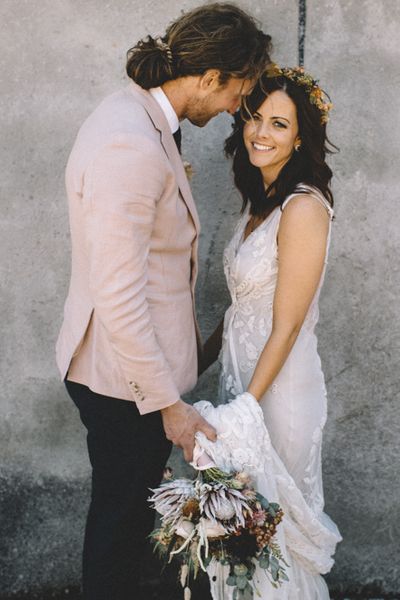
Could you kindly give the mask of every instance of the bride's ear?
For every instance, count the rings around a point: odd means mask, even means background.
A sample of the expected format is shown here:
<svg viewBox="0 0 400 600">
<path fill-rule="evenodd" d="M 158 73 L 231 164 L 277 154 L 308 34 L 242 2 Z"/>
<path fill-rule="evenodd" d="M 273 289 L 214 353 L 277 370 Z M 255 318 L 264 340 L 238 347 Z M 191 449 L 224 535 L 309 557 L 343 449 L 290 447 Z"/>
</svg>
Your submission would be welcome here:
<svg viewBox="0 0 400 600">
<path fill-rule="evenodd" d="M 297 153 L 300 150 L 301 146 L 301 140 L 298 136 L 298 139 L 297 137 L 294 143 L 294 149 Z"/>
</svg>

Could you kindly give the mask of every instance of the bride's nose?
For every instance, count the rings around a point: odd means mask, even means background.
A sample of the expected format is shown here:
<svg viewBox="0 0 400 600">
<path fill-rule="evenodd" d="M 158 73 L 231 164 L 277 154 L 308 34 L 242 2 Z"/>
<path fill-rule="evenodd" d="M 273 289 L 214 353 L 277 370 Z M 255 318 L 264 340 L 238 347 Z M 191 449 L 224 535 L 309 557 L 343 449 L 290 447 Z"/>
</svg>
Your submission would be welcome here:
<svg viewBox="0 0 400 600">
<path fill-rule="evenodd" d="M 268 123 L 260 120 L 255 122 L 255 129 L 257 136 L 257 137 L 264 138 L 268 138 L 270 134 Z"/>
</svg>

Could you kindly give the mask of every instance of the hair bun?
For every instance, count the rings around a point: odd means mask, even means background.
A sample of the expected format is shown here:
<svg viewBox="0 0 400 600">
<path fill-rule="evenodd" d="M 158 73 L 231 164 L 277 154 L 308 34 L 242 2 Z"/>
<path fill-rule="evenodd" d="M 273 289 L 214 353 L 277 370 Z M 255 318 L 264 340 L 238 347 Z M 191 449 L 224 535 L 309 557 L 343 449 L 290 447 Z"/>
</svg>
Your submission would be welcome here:
<svg viewBox="0 0 400 600">
<path fill-rule="evenodd" d="M 149 35 L 140 41 L 132 48 L 128 52 L 127 72 L 129 76 L 140 85 L 146 89 L 159 86 L 166 81 L 172 79 L 174 75 L 173 68 L 173 56 L 170 46 L 160 37 L 154 38 Z"/>
</svg>

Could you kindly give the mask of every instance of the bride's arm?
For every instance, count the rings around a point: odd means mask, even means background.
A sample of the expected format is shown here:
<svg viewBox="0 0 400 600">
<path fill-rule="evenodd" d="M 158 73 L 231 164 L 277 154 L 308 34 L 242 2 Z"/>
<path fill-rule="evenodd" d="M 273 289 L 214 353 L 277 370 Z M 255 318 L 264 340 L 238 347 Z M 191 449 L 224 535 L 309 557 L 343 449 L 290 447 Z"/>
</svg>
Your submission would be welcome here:
<svg viewBox="0 0 400 600">
<path fill-rule="evenodd" d="M 199 375 L 201 374 L 210 366 L 217 360 L 222 344 L 222 340 L 223 326 L 224 320 L 222 319 L 215 330 L 207 340 L 203 347 L 202 353 L 200 357 L 199 364 Z"/>
<path fill-rule="evenodd" d="M 259 358 L 247 391 L 259 401 L 272 383 L 284 364 L 295 342 L 319 283 L 324 264 L 329 223 L 329 217 L 326 209 L 321 203 L 306 195 L 299 195 L 288 203 L 282 214 L 278 235 L 278 276 L 273 305 L 273 321 L 271 334 Z"/>
</svg>

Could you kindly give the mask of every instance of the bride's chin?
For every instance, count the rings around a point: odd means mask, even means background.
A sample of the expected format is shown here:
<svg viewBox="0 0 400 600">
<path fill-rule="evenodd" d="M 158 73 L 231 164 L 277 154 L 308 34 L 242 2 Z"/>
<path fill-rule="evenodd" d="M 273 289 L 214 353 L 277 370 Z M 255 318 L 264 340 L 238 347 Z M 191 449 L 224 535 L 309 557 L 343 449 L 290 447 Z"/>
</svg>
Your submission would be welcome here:
<svg viewBox="0 0 400 600">
<path fill-rule="evenodd" d="M 257 167 L 259 166 L 257 158 L 252 156 L 249 153 L 249 161 L 253 166 Z"/>
<path fill-rule="evenodd" d="M 261 168 L 265 166 L 265 161 L 263 160 L 259 160 L 250 158 L 249 160 L 252 165 L 256 167 L 261 169 Z"/>
</svg>

